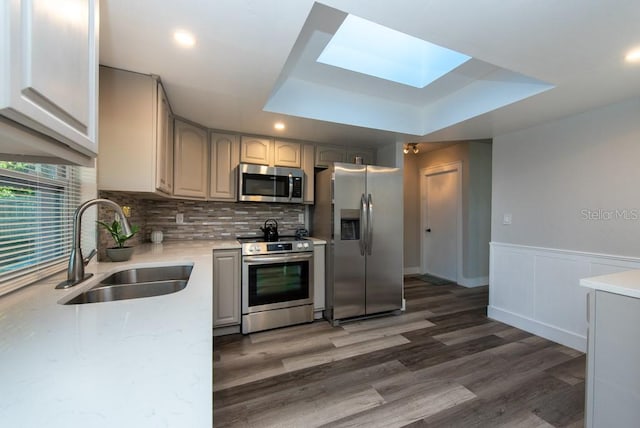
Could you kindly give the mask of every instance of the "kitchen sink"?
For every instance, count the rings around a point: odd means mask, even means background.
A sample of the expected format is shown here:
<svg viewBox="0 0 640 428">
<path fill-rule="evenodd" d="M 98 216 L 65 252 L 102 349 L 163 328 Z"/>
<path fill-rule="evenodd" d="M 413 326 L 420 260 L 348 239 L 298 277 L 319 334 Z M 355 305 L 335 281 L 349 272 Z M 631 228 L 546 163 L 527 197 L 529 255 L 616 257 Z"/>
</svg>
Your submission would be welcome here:
<svg viewBox="0 0 640 428">
<path fill-rule="evenodd" d="M 164 295 L 174 293 L 184 289 L 187 285 L 193 266 L 187 265 L 178 265 L 147 268 L 133 268 L 114 273 L 94 286 L 64 303 L 66 305 L 103 302 L 141 298 Z"/>
<path fill-rule="evenodd" d="M 171 280 L 188 280 L 190 276 L 193 266 L 189 265 L 175 265 L 173 266 L 150 267 L 142 268 L 133 268 L 117 272 L 111 275 L 100 282 L 101 285 L 116 285 L 141 283 Z"/>
</svg>

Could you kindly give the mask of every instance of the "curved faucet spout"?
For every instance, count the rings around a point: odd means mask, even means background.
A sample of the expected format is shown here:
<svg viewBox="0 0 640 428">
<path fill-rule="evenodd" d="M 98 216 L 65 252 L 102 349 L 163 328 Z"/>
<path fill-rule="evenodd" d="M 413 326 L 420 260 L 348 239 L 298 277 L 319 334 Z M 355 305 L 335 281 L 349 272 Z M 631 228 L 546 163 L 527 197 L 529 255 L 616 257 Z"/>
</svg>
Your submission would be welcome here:
<svg viewBox="0 0 640 428">
<path fill-rule="evenodd" d="M 93 274 L 85 274 L 84 270 L 85 264 L 80 244 L 81 238 L 81 222 L 84 212 L 91 206 L 100 204 L 109 206 L 113 208 L 119 216 L 125 234 L 131 234 L 131 228 L 120 206 L 114 202 L 108 199 L 96 198 L 87 201 L 81 204 L 75 211 L 73 221 L 73 240 L 72 249 L 70 254 L 67 272 L 67 280 L 62 282 L 56 286 L 56 289 L 65 289 L 76 285 L 91 277 Z"/>
</svg>

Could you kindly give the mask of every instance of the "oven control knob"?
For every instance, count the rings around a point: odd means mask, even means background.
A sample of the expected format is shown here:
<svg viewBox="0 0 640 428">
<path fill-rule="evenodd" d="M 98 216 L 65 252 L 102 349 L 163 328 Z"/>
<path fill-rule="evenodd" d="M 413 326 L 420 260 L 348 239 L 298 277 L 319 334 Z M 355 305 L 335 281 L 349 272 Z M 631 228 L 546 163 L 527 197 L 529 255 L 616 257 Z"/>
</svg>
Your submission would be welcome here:
<svg viewBox="0 0 640 428">
<path fill-rule="evenodd" d="M 299 249 L 303 248 L 303 244 L 301 243 L 297 243 L 296 247 Z"/>
<path fill-rule="evenodd" d="M 305 242 L 306 243 L 303 243 L 304 248 L 309 248 L 309 243 Z"/>
</svg>

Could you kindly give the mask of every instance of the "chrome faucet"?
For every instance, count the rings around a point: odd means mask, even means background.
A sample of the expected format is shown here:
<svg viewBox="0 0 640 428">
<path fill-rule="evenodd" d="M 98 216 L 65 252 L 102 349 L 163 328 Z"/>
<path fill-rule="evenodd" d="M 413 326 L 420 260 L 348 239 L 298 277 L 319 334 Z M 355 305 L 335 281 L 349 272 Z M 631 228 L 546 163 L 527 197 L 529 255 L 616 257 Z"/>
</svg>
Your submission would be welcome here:
<svg viewBox="0 0 640 428">
<path fill-rule="evenodd" d="M 73 246 L 70 254 L 67 272 L 67 279 L 56 286 L 56 289 L 65 289 L 76 285 L 91 277 L 94 274 L 85 274 L 84 267 L 96 253 L 95 248 L 85 260 L 83 257 L 80 244 L 81 238 L 81 222 L 82 216 L 87 209 L 93 205 L 102 204 L 111 206 L 119 216 L 121 220 L 123 231 L 126 235 L 131 233 L 130 226 L 120 206 L 111 200 L 98 198 L 89 200 L 83 203 L 75 210 L 73 222 Z"/>
</svg>

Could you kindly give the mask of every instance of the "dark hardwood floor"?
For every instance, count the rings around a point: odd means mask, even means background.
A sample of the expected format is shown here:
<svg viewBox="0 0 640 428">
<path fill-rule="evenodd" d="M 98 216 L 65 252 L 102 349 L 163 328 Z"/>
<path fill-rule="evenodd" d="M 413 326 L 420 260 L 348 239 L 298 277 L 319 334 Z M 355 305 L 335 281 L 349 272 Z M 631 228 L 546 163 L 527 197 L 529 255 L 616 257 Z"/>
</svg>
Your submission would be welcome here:
<svg viewBox="0 0 640 428">
<path fill-rule="evenodd" d="M 242 336 L 238 334 L 214 339 L 214 427 L 522 427 L 582 427 L 583 421 L 585 359 L 584 354 L 487 318 L 488 287 L 469 289 L 452 284 L 434 285 L 415 277 L 405 277 L 406 312 L 401 315 L 348 323 L 335 328 L 325 321 Z"/>
</svg>

